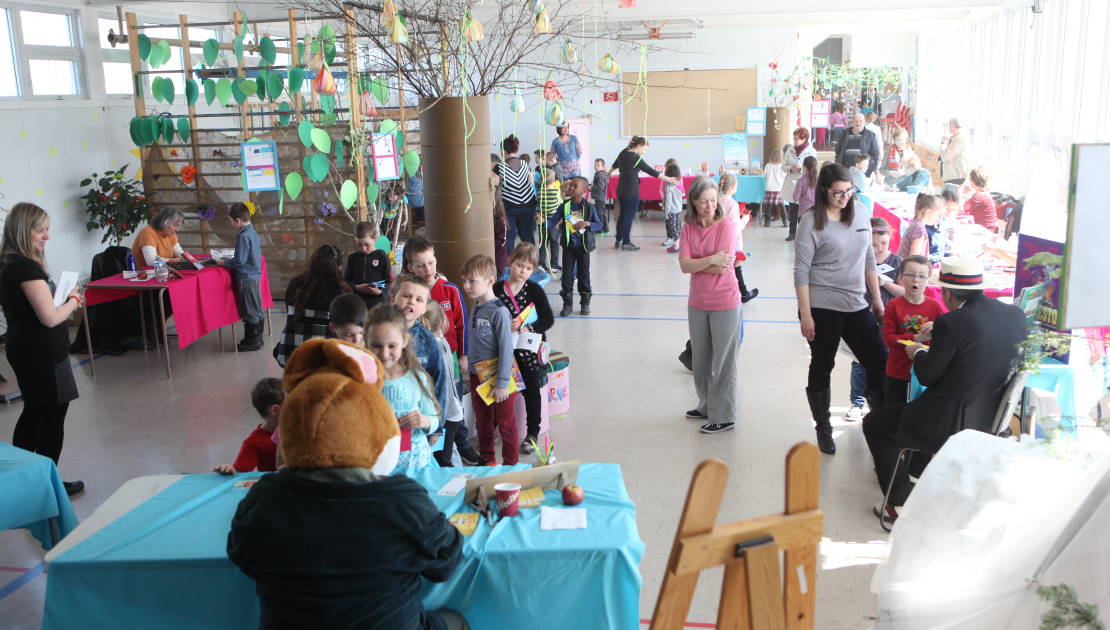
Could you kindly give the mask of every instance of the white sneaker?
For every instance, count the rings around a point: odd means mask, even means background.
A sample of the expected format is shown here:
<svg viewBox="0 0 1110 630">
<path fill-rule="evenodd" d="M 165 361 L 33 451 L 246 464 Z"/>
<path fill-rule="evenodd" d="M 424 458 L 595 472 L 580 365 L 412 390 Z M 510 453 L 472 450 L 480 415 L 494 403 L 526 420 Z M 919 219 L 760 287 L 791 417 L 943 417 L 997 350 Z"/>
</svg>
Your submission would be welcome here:
<svg viewBox="0 0 1110 630">
<path fill-rule="evenodd" d="M 674 245 L 674 239 L 668 238 L 662 243 L 662 246 L 667 247 Z"/>
<path fill-rule="evenodd" d="M 864 415 L 862 407 L 852 406 L 848 411 L 846 417 L 846 421 L 853 422 L 860 421 Z"/>
</svg>

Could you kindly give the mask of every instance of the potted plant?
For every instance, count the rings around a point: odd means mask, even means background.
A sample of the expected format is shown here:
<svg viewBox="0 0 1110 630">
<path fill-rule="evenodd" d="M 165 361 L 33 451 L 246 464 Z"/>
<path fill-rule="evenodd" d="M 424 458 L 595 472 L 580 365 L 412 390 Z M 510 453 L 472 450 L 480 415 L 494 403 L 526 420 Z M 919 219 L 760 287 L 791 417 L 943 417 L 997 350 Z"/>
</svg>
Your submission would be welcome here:
<svg viewBox="0 0 1110 630">
<path fill-rule="evenodd" d="M 81 187 L 93 186 L 80 198 L 84 201 L 89 216 L 85 226 L 88 231 L 104 230 L 101 242 L 119 245 L 123 239 L 133 233 L 138 226 L 149 217 L 150 206 L 138 180 L 125 178 L 126 165 L 118 170 L 110 170 L 100 174 L 94 173 L 80 182 Z"/>
</svg>

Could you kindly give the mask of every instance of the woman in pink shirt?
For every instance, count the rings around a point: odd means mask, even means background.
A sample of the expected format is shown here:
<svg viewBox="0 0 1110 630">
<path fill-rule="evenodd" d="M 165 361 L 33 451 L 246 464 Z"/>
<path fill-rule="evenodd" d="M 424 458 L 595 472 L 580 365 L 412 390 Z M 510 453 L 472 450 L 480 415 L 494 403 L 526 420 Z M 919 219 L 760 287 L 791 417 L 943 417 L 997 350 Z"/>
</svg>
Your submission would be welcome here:
<svg viewBox="0 0 1110 630">
<path fill-rule="evenodd" d="M 720 433 L 734 428 L 736 407 L 736 358 L 740 341 L 741 294 L 733 270 L 736 261 L 737 225 L 727 218 L 719 200 L 719 192 L 715 183 L 707 177 L 698 177 L 690 187 L 680 242 L 679 262 L 682 272 L 691 275 L 688 305 L 688 322 L 692 345 L 694 381 L 698 399 L 697 407 L 686 412 L 687 418 L 706 421 L 700 428 L 703 433 Z"/>
</svg>

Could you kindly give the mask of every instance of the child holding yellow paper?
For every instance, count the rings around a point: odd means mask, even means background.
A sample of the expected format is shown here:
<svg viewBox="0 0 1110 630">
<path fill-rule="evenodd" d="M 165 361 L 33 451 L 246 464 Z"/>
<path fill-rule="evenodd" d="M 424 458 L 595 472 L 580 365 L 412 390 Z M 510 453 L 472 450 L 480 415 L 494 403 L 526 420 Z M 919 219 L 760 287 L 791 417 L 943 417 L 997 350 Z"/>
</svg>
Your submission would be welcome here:
<svg viewBox="0 0 1110 630">
<path fill-rule="evenodd" d="M 554 325 L 554 317 L 550 304 L 542 287 L 529 279 L 538 264 L 538 256 L 535 244 L 521 243 L 512 252 L 509 259 L 509 274 L 507 279 L 494 285 L 494 292 L 512 316 L 511 329 L 518 335 L 539 335 L 544 341 L 546 332 Z M 514 355 L 525 384 L 523 395 L 527 417 L 527 433 L 520 447 L 520 453 L 527 454 L 533 452 L 532 441 L 539 437 L 541 418 L 541 389 L 546 383 L 546 372 L 536 352 L 522 347 L 518 340 Z"/>
</svg>

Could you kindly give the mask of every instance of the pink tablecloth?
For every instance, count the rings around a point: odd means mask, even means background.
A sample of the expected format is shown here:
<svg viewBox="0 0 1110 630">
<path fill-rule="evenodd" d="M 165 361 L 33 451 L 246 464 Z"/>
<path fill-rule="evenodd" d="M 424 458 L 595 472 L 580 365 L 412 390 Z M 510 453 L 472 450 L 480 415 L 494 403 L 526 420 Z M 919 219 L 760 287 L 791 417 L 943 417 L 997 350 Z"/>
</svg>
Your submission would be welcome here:
<svg viewBox="0 0 1110 630">
<path fill-rule="evenodd" d="M 656 178 L 652 177 L 639 177 L 640 201 L 662 201 L 662 190 L 663 182 Z M 607 197 L 614 200 L 617 196 L 617 186 L 621 175 L 615 175 L 610 178 L 607 190 Z M 683 190 L 687 191 L 697 176 L 682 176 Z"/>
<path fill-rule="evenodd" d="M 983 294 L 990 298 L 1013 297 L 1013 287 L 1009 288 L 986 288 Z M 925 296 L 935 299 L 943 305 L 942 290 L 941 286 L 930 285 L 925 288 Z"/>
<path fill-rule="evenodd" d="M 97 285 L 117 285 L 124 284 L 148 287 L 165 286 L 169 294 L 178 338 L 178 346 L 182 349 L 212 331 L 240 320 L 229 271 L 221 267 L 207 267 L 199 271 L 182 271 L 183 278 L 175 278 L 163 283 L 152 280 L 133 282 L 125 279 L 119 274 L 91 282 L 86 287 L 86 303 L 90 306 L 126 298 L 137 294 L 139 289 L 104 288 Z M 265 260 L 263 257 L 260 287 L 263 308 L 268 309 L 273 306 Z"/>
<path fill-rule="evenodd" d="M 885 219 L 891 228 L 891 239 L 889 247 L 890 251 L 897 252 L 900 246 L 903 220 L 896 214 L 878 202 L 873 203 L 873 216 Z"/>
</svg>

